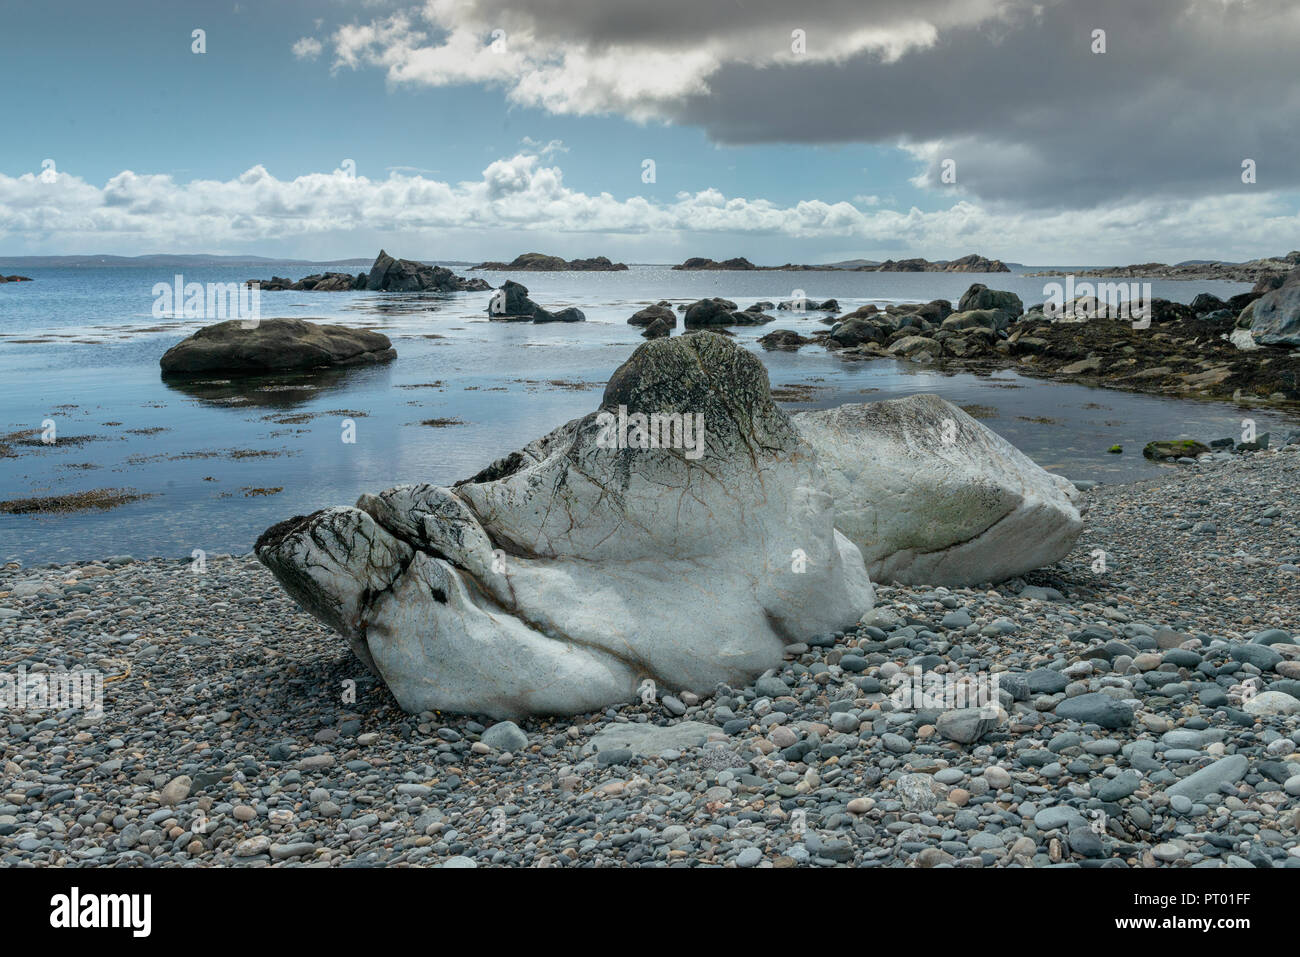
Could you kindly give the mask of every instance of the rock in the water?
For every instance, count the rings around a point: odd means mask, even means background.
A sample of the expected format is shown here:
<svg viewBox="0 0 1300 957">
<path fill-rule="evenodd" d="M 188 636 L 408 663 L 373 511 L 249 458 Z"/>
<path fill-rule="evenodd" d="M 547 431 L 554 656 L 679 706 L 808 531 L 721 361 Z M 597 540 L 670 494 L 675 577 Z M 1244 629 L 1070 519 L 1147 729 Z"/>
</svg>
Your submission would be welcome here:
<svg viewBox="0 0 1300 957">
<path fill-rule="evenodd" d="M 432 266 L 408 260 L 398 260 L 381 250 L 369 273 L 364 288 L 368 290 L 401 292 L 414 291 L 477 291 L 492 288 L 485 280 L 479 278 L 465 279 L 457 276 L 444 267 Z"/>
<path fill-rule="evenodd" d="M 640 326 L 649 326 L 661 319 L 671 327 L 675 327 L 677 323 L 676 315 L 670 306 L 662 304 L 655 304 L 644 308 L 633 314 L 628 320 L 628 324 Z"/>
<path fill-rule="evenodd" d="M 1209 447 L 1195 440 L 1175 440 L 1171 441 L 1151 441 L 1143 449 L 1143 457 L 1159 460 L 1174 460 L 1185 457 L 1192 458 L 1210 451 Z"/>
<path fill-rule="evenodd" d="M 721 298 L 711 298 L 697 301 L 686 308 L 683 318 L 685 327 L 689 329 L 733 325 L 756 325 L 772 321 L 772 317 L 758 312 L 738 311 L 735 303 Z"/>
<path fill-rule="evenodd" d="M 292 318 L 276 318 L 257 321 L 233 319 L 207 326 L 170 348 L 160 359 L 163 374 L 181 374 L 211 372 L 257 374 L 280 371 L 295 371 L 326 367 L 348 366 L 390 361 L 397 356 L 388 337 L 378 332 Z"/>
<path fill-rule="evenodd" d="M 452 488 L 412 484 L 361 497 L 356 508 L 337 507 L 283 522 L 262 533 L 255 553 L 302 606 L 349 639 L 354 651 L 381 676 L 405 709 L 475 712 L 497 717 L 579 713 L 633 699 L 643 678 L 660 687 L 707 692 L 719 682 L 744 683 L 782 662 L 785 645 L 852 624 L 872 605 L 872 589 L 859 549 L 834 528 L 833 502 L 817 458 L 770 396 L 767 373 L 758 359 L 723 336 L 695 333 L 644 343 L 610 378 L 599 410 L 569 423 Z"/>
<path fill-rule="evenodd" d="M 672 324 L 661 318 L 653 321 L 645 327 L 642 333 L 642 337 L 647 339 L 664 338 L 670 336 L 672 328 L 675 324 L 675 318 Z"/>
<path fill-rule="evenodd" d="M 1003 580 L 1053 562 L 1067 555 L 1082 530 L 1082 519 L 1070 499 L 1078 493 L 1067 480 L 1044 471 L 1004 439 L 937 395 L 923 394 L 900 399 L 797 414 L 792 418 L 799 432 L 817 452 L 833 495 L 837 528 L 861 548 L 873 580 L 953 586 Z"/>
<path fill-rule="evenodd" d="M 575 307 L 568 307 L 557 312 L 552 312 L 543 308 L 528 297 L 528 290 L 525 286 L 508 279 L 491 297 L 487 311 L 490 319 L 506 321 L 523 321 L 530 320 L 536 323 L 585 321 L 585 314 Z"/>
</svg>

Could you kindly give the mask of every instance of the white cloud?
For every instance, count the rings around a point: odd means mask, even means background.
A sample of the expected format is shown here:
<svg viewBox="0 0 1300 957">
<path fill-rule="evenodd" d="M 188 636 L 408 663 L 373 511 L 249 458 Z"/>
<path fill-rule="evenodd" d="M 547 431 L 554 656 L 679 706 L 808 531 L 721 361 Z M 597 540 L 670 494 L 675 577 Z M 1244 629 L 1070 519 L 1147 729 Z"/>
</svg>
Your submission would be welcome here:
<svg viewBox="0 0 1300 957">
<path fill-rule="evenodd" d="M 48 183 L 32 172 L 18 177 L 0 176 L 0 243 L 28 251 L 252 251 L 274 243 L 309 244 L 324 237 L 368 243 L 374 235 L 398 234 L 442 242 L 448 234 L 485 237 L 495 247 L 524 232 L 534 235 L 531 246 L 566 237 L 592 237 L 591 247 L 625 239 L 664 259 L 689 246 L 696 254 L 746 254 L 748 246 L 772 239 L 808 242 L 803 248 L 852 248 L 869 257 L 878 252 L 944 258 L 975 252 L 1003 259 L 1058 264 L 1144 261 L 1206 255 L 1244 259 L 1294 248 L 1300 215 L 1277 212 L 1284 205 L 1277 194 L 1257 193 L 1176 202 L 1159 198 L 1102 208 L 1090 213 L 1060 211 L 1047 215 L 962 199 L 943 209 L 927 211 L 808 199 L 786 206 L 760 198 L 729 197 L 712 187 L 667 198 L 582 193 L 565 185 L 562 170 L 527 152 L 490 162 L 478 179 L 452 183 L 393 170 L 385 180 L 350 175 L 341 169 L 280 180 L 259 165 L 230 180 L 176 181 L 173 176 L 122 171 L 100 187 L 64 171 Z"/>
<path fill-rule="evenodd" d="M 314 59 L 320 56 L 323 50 L 323 45 L 320 40 L 310 37 L 303 37 L 293 44 L 292 51 L 297 58 L 302 59 Z"/>
</svg>

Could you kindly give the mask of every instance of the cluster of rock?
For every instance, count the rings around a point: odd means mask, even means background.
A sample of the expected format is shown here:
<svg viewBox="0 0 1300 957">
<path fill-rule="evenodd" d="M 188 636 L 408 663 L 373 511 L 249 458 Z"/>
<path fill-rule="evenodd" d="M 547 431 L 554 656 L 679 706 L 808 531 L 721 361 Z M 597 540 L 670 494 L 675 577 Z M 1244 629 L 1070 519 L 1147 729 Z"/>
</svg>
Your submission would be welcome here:
<svg viewBox="0 0 1300 957">
<path fill-rule="evenodd" d="M 477 270 L 512 271 L 626 271 L 629 267 L 624 263 L 615 263 L 603 256 L 586 259 L 565 260 L 560 257 L 533 252 L 522 254 L 509 263 L 491 261 L 481 263 L 470 268 Z"/>
<path fill-rule="evenodd" d="M 0 283 L 11 282 L 28 282 L 33 281 L 28 277 L 15 275 L 7 276 L 0 275 Z"/>
<path fill-rule="evenodd" d="M 354 274 L 331 272 L 309 276 L 297 281 L 279 277 L 268 280 L 247 280 L 246 285 L 258 284 L 262 291 L 302 291 L 325 292 L 343 291 L 434 292 L 484 291 L 493 288 L 485 280 L 478 278 L 467 279 L 456 275 L 449 269 L 408 260 L 393 258 L 382 249 L 369 272 Z"/>
<path fill-rule="evenodd" d="M 742 256 L 722 261 L 701 257 L 689 258 L 671 269 L 689 271 L 836 271 L 879 272 L 956 272 L 979 273 L 1010 272 L 1009 267 L 1000 260 L 990 259 L 973 253 L 955 260 L 930 261 L 922 258 L 891 260 L 882 263 L 864 262 L 853 264 L 827 264 L 817 265 L 788 263 L 780 266 L 757 266 Z"/>
<path fill-rule="evenodd" d="M 1171 265 L 1155 262 L 1122 266 L 1065 271 L 1057 270 L 1027 273 L 1026 276 L 1062 276 L 1069 275 L 1105 278 L 1134 278 L 1192 280 L 1218 280 L 1242 282 L 1267 281 L 1280 278 L 1300 264 L 1300 251 L 1292 251 L 1284 256 L 1263 258 L 1241 263 L 1215 262 L 1188 262 Z"/>
<path fill-rule="evenodd" d="M 934 396 L 789 417 L 774 404 L 763 363 L 722 335 L 694 332 L 645 343 L 611 376 L 598 410 L 568 423 L 454 486 L 404 485 L 275 525 L 258 538 L 256 554 L 300 605 L 345 637 L 354 653 L 386 682 L 403 709 L 484 713 L 495 717 L 579 713 L 634 699 L 646 679 L 658 687 L 706 691 L 720 682 L 746 682 L 780 663 L 785 646 L 855 622 L 873 603 L 870 569 L 900 579 L 960 583 L 1020 572 L 1068 552 L 1081 526 L 1067 489 L 974 420 Z M 695 455 L 671 440 L 697 419 Z"/>
<path fill-rule="evenodd" d="M 371 364 L 391 361 L 397 356 L 388 337 L 378 332 L 292 318 L 275 318 L 258 321 L 229 320 L 204 327 L 168 350 L 159 360 L 163 374 L 184 374 L 216 372 L 231 374 L 258 374 Z"/>
<path fill-rule="evenodd" d="M 795 312 L 812 311 L 834 312 L 839 310 L 839 303 L 833 299 L 818 302 L 811 300 L 789 300 L 778 303 L 764 300 L 754 303 L 742 310 L 733 301 L 712 297 L 677 306 L 683 314 L 684 326 L 689 329 L 711 329 L 722 332 L 728 326 L 759 325 L 774 321 L 768 310 L 791 311 Z M 665 336 L 677 325 L 677 318 L 670 303 L 664 299 L 656 304 L 643 308 L 628 319 L 628 324 L 645 327 L 643 336 L 650 339 Z"/>
<path fill-rule="evenodd" d="M 527 287 L 508 279 L 499 289 L 495 290 L 489 302 L 487 312 L 491 320 L 512 322 L 529 321 L 536 323 L 559 322 L 576 322 L 585 321 L 585 314 L 577 307 L 568 307 L 554 312 L 547 310 L 529 299 Z"/>
<path fill-rule="evenodd" d="M 1300 342 L 1300 266 L 1284 276 L 1261 279 L 1252 291 L 1223 299 L 1205 292 L 1186 304 L 1152 298 L 1148 315 L 1112 316 L 1095 296 L 1079 297 L 1062 310 L 1070 319 L 1046 311 L 1044 302 L 1026 308 L 1017 295 L 974 283 L 954 308 L 944 299 L 921 304 L 864 305 L 851 313 L 823 320 L 831 329 L 808 336 L 778 328 L 758 341 L 767 348 L 791 349 L 818 342 L 847 358 L 890 357 L 971 369 L 1014 368 L 1027 374 L 1062 379 L 1080 379 L 1135 391 L 1226 398 L 1241 396 L 1268 401 L 1300 401 L 1300 356 L 1292 351 Z"/>
</svg>

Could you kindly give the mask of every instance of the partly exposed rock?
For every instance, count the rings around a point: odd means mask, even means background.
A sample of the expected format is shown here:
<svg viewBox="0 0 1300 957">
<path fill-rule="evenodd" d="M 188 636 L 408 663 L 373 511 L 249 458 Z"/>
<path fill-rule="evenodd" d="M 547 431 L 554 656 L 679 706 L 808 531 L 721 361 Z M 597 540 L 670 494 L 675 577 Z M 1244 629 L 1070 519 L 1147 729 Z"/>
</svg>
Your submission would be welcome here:
<svg viewBox="0 0 1300 957">
<path fill-rule="evenodd" d="M 675 320 L 671 323 L 662 318 L 657 318 L 644 328 L 642 335 L 644 339 L 661 338 L 669 336 L 673 327 L 675 326 Z"/>
<path fill-rule="evenodd" d="M 775 330 L 761 337 L 758 341 L 765 349 L 796 349 L 804 345 L 814 343 L 815 339 L 805 337 L 791 330 Z"/>
<path fill-rule="evenodd" d="M 487 313 L 491 319 L 502 321 L 531 321 L 535 323 L 558 322 L 574 322 L 585 321 L 585 314 L 577 307 L 568 307 L 555 312 L 545 309 L 534 302 L 528 296 L 528 290 L 525 286 L 508 279 L 499 289 L 495 290 L 489 302 Z"/>
<path fill-rule="evenodd" d="M 794 426 L 818 454 L 834 501 L 836 527 L 861 548 L 873 579 L 916 584 L 968 585 L 1009 578 L 1064 558 L 1082 531 L 1082 519 L 1070 499 L 1078 493 L 1066 479 L 1046 472 L 1001 437 L 937 395 L 923 394 L 905 398 L 793 415 Z"/>
<path fill-rule="evenodd" d="M 204 327 L 169 349 L 160 359 L 163 374 L 180 374 L 216 371 L 251 374 L 366 364 L 389 361 L 397 356 L 388 337 L 378 332 L 292 318 L 275 318 L 263 320 L 229 320 Z"/>
<path fill-rule="evenodd" d="M 1149 441 L 1143 449 L 1143 457 L 1159 460 L 1174 460 L 1185 457 L 1192 458 L 1209 452 L 1211 448 L 1198 441 L 1190 440 Z"/>
<path fill-rule="evenodd" d="M 872 590 L 859 550 L 833 528 L 832 501 L 816 457 L 770 398 L 768 377 L 758 358 L 715 333 L 693 333 L 644 343 L 610 378 L 599 411 L 572 421 L 452 488 L 410 484 L 360 498 L 357 508 L 331 508 L 269 528 L 255 546 L 258 556 L 302 606 L 346 636 L 407 709 L 465 711 L 498 716 L 580 713 L 631 699 L 647 677 L 663 688 L 708 691 L 718 682 L 744 683 L 780 663 L 784 645 L 854 622 L 872 603 Z M 666 416 L 694 424 L 699 443 L 679 428 L 678 441 L 641 449 L 639 440 Z"/>
<path fill-rule="evenodd" d="M 658 303 L 644 308 L 633 314 L 628 320 L 629 325 L 649 326 L 657 319 L 662 319 L 671 327 L 675 327 L 677 323 L 677 317 L 670 305 L 665 300 Z"/>
<path fill-rule="evenodd" d="M 457 291 L 483 291 L 491 288 L 490 284 L 480 278 L 466 279 L 457 276 L 448 269 L 407 260 L 397 260 L 381 250 L 367 277 L 366 289 L 374 291 L 388 291 L 399 292 L 422 291 L 452 292 Z"/>
<path fill-rule="evenodd" d="M 735 303 L 721 298 L 711 298 L 700 300 L 687 306 L 682 320 L 686 328 L 701 328 L 732 325 L 756 325 L 774 321 L 772 317 L 759 312 L 739 311 Z"/>
</svg>

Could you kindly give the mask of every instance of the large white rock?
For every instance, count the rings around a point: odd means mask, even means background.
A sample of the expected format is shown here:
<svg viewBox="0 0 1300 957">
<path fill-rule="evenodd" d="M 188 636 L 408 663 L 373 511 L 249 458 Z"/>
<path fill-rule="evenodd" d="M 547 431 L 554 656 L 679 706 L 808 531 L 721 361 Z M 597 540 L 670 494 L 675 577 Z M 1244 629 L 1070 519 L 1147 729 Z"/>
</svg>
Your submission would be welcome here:
<svg viewBox="0 0 1300 957">
<path fill-rule="evenodd" d="M 718 682 L 745 683 L 781 662 L 783 645 L 854 623 L 872 604 L 872 589 L 859 549 L 833 527 L 832 497 L 815 455 L 771 400 L 766 372 L 758 359 L 719 334 L 699 333 L 644 343 L 611 377 L 599 411 L 573 421 L 452 488 L 412 484 L 361 497 L 355 508 L 331 508 L 268 528 L 256 545 L 257 555 L 302 606 L 348 638 L 354 651 L 386 682 L 403 709 L 482 713 L 496 717 L 578 713 L 632 700 L 647 677 L 661 689 L 707 692 Z M 615 415 L 625 413 L 701 415 L 703 444 L 687 448 L 619 447 L 618 432 L 598 412 Z"/>
<path fill-rule="evenodd" d="M 1070 482 L 1043 470 L 1011 444 L 956 407 L 932 393 L 798 414 L 791 418 L 800 434 L 818 453 L 834 502 L 836 527 L 860 548 L 873 580 L 917 584 L 960 586 L 1005 579 L 1059 560 L 1070 551 L 1082 530 L 1081 516 L 1071 501 L 1078 493 Z"/>
</svg>

